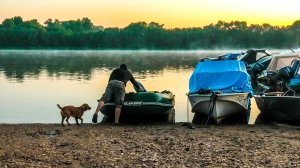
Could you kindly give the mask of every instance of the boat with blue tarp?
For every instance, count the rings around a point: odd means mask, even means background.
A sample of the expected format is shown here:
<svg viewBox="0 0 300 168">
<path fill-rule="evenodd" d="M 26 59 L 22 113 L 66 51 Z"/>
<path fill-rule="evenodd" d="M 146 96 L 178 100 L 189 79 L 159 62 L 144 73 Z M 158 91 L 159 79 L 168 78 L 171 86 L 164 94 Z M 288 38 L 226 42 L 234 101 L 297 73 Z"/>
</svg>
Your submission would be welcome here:
<svg viewBox="0 0 300 168">
<path fill-rule="evenodd" d="M 192 112 L 195 112 L 193 123 L 198 124 L 207 124 L 210 122 L 217 124 L 221 124 L 222 121 L 233 119 L 237 121 L 237 123 L 248 123 L 248 121 L 250 110 L 250 99 L 252 95 L 251 77 L 247 72 L 245 63 L 243 61 L 235 60 L 202 60 L 197 65 L 189 81 L 189 89 L 188 98 L 192 108 Z"/>
</svg>

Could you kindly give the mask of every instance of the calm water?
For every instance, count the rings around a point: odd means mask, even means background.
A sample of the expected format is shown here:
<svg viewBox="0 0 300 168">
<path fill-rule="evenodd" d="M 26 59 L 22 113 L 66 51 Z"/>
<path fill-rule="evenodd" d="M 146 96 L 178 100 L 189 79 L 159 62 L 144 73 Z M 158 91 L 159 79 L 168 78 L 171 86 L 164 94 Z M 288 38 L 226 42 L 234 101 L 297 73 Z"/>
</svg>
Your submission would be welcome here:
<svg viewBox="0 0 300 168">
<path fill-rule="evenodd" d="M 61 118 L 60 111 L 55 104 L 59 103 L 61 106 L 70 105 L 79 106 L 84 103 L 88 103 L 93 109 L 86 112 L 83 117 L 85 123 L 91 123 L 91 119 L 97 104 L 96 100 L 102 95 L 106 86 L 111 70 L 118 66 L 122 63 L 126 63 L 134 75 L 136 79 L 142 83 L 148 91 L 159 91 L 168 90 L 176 95 L 175 100 L 176 122 L 184 122 L 192 119 L 193 115 L 191 112 L 187 113 L 187 100 L 188 84 L 189 78 L 195 66 L 200 59 L 204 57 L 215 57 L 221 54 L 227 53 L 233 51 L 55 51 L 51 50 L 45 51 L 36 50 L 32 51 L 20 50 L 1 50 L 0 55 L 0 123 L 60 123 Z M 252 113 L 250 123 L 253 123 L 255 118 L 259 112 L 253 100 Z M 129 92 L 135 91 L 129 81 L 125 91 Z M 74 123 L 74 119 L 69 120 Z"/>
</svg>

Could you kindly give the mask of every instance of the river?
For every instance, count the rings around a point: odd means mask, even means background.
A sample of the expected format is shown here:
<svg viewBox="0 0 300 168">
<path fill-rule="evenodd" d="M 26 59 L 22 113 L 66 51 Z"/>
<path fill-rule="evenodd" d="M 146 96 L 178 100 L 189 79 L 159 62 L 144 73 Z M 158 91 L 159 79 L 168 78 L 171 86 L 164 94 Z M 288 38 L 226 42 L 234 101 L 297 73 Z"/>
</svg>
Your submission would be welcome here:
<svg viewBox="0 0 300 168">
<path fill-rule="evenodd" d="M 213 57 L 230 52 L 238 52 L 231 50 L 221 50 L 209 51 L 203 50 L 181 51 L 120 51 L 74 50 L 0 50 L 0 123 L 60 123 L 61 118 L 60 111 L 55 104 L 60 104 L 61 106 L 70 105 L 79 106 L 84 103 L 90 104 L 92 110 L 86 112 L 83 117 L 85 123 L 91 123 L 91 119 L 97 104 L 96 100 L 100 98 L 104 91 L 111 71 L 122 63 L 126 64 L 135 77 L 137 81 L 141 82 L 148 91 L 159 91 L 167 90 L 175 94 L 175 122 L 182 122 L 191 121 L 193 115 L 189 110 L 191 109 L 187 103 L 187 95 L 189 78 L 193 71 L 195 66 L 200 59 L 206 57 Z M 249 123 L 253 123 L 259 112 L 253 99 L 251 115 Z M 128 92 L 135 92 L 132 85 L 129 81 L 126 90 Z M 73 119 L 69 120 L 73 123 Z"/>
</svg>

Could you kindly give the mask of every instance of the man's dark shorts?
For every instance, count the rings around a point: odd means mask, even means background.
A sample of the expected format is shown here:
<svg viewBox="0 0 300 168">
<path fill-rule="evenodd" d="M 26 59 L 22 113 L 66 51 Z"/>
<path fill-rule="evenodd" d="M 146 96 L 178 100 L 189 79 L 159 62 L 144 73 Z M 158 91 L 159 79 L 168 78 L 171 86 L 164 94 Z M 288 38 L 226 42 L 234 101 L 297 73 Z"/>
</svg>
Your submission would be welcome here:
<svg viewBox="0 0 300 168">
<path fill-rule="evenodd" d="M 106 103 L 110 102 L 114 102 L 116 107 L 122 107 L 123 101 L 124 101 L 125 93 L 125 86 L 123 82 L 122 81 L 114 80 L 110 80 L 108 84 L 104 93 L 100 101 L 104 101 Z"/>
</svg>

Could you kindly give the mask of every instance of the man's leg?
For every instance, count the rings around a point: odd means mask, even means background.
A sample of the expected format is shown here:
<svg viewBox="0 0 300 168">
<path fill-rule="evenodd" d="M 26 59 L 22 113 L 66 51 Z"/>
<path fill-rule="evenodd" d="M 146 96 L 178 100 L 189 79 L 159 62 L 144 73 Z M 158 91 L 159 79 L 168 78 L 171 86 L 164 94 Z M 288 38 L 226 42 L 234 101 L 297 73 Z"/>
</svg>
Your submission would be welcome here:
<svg viewBox="0 0 300 168">
<path fill-rule="evenodd" d="M 104 104 L 104 102 L 109 102 L 110 98 L 111 100 L 112 92 L 112 87 L 111 89 L 112 85 L 110 84 L 108 84 L 105 91 L 103 95 L 98 103 L 97 107 L 93 116 L 92 121 L 93 123 L 97 123 L 98 116 L 98 112 L 103 108 Z"/>
<path fill-rule="evenodd" d="M 104 105 L 104 101 L 100 100 L 95 111 L 95 114 L 99 114 L 97 113 L 101 110 Z"/>
<path fill-rule="evenodd" d="M 116 107 L 115 110 L 115 123 L 117 123 L 118 125 L 119 121 L 121 112 L 121 107 Z"/>
<path fill-rule="evenodd" d="M 118 124 L 119 124 L 121 112 L 121 110 L 125 96 L 125 86 L 123 82 L 118 82 L 118 84 L 117 82 L 113 91 L 114 97 L 114 102 L 116 107 L 115 108 L 115 123 Z"/>
</svg>

